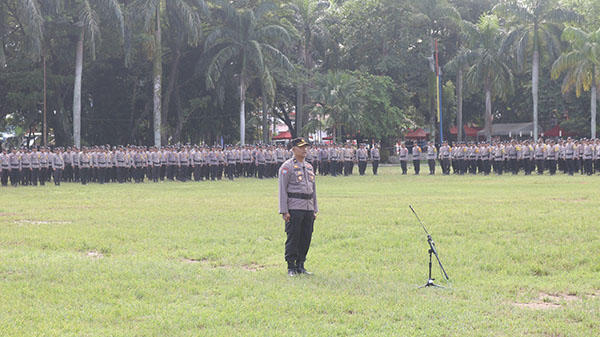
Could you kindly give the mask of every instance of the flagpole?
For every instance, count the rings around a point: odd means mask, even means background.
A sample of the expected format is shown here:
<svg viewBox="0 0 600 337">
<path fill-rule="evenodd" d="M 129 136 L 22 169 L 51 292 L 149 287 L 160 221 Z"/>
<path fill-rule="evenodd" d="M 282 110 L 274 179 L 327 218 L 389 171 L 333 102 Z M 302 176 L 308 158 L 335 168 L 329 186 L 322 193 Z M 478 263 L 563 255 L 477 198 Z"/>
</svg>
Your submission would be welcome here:
<svg viewBox="0 0 600 337">
<path fill-rule="evenodd" d="M 442 88 L 441 75 L 439 67 L 438 56 L 438 43 L 435 39 L 435 57 L 436 67 L 435 72 L 436 70 L 437 89 L 438 111 L 439 129 L 440 139 L 440 145 L 443 141 L 443 125 L 442 104 L 441 100 L 442 98 L 442 91 L 441 93 Z"/>
<path fill-rule="evenodd" d="M 438 119 L 440 122 L 440 145 L 444 140 L 444 134 L 442 110 L 442 75 L 440 72 L 440 66 L 438 61 L 438 57 L 437 40 L 435 40 L 435 75 L 437 80 L 438 112 Z"/>
</svg>

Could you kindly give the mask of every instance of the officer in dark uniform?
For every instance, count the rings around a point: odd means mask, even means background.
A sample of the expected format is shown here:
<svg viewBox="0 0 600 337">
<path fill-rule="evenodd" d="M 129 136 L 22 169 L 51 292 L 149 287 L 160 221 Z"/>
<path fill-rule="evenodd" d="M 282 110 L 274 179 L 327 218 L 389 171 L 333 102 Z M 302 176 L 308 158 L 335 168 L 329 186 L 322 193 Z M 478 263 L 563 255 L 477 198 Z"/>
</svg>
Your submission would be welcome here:
<svg viewBox="0 0 600 337">
<path fill-rule="evenodd" d="M 279 213 L 283 216 L 287 238 L 285 245 L 285 258 L 287 262 L 289 276 L 295 276 L 299 274 L 311 274 L 304 268 L 304 264 L 311 240 L 314 224 L 318 211 L 315 183 L 315 174 L 312 165 L 305 161 L 308 144 L 304 138 L 297 138 L 291 141 L 293 156 L 282 165 L 279 171 Z"/>
</svg>

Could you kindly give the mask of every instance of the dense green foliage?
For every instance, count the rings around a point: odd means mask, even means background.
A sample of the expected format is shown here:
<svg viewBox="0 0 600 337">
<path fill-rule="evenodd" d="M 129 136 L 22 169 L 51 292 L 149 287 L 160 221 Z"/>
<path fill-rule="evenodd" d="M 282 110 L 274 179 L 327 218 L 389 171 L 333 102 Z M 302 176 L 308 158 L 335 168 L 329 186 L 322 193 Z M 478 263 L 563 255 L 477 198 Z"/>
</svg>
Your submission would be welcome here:
<svg viewBox="0 0 600 337">
<path fill-rule="evenodd" d="M 445 93 L 450 94 L 443 101 L 445 135 L 458 120 L 483 126 L 492 122 L 528 122 L 537 117 L 540 132 L 558 124 L 589 137 L 595 108 L 591 91 L 599 86 L 572 84 L 574 74 L 588 82 L 600 61 L 597 49 L 586 56 L 590 63 L 582 70 L 566 67 L 551 78 L 551 69 L 556 59 L 579 48 L 573 39 L 560 39 L 564 28 L 580 29 L 583 35 L 600 29 L 600 5 L 594 0 L 359 0 L 333 1 L 309 0 L 253 0 L 235 1 L 213 0 L 74 0 L 7 0 L 0 3 L 0 130 L 22 134 L 42 131 L 43 111 L 44 63 L 46 67 L 48 132 L 54 145 L 71 145 L 80 114 L 81 144 L 119 143 L 160 144 L 183 142 L 240 142 L 243 134 L 245 143 L 269 140 L 271 119 L 279 119 L 288 125 L 293 135 L 308 133 L 319 128 L 328 128 L 331 135 L 337 127 L 340 139 L 352 137 L 391 141 L 415 126 L 430 128 L 437 136 L 435 78 L 431 67 L 433 44 L 437 39 Z M 493 68 L 489 60 L 461 56 L 482 51 L 483 41 L 472 35 L 493 14 L 496 27 L 490 31 L 486 55 L 496 57 Z M 329 76 L 341 76 L 355 88 L 341 99 L 332 99 L 331 92 L 316 92 L 325 89 L 323 79 Z M 82 76 L 76 76 L 76 60 L 82 60 Z M 490 86 L 490 98 L 486 108 L 486 85 Z M 79 52 L 78 43 L 83 43 L 83 55 Z"/>
<path fill-rule="evenodd" d="M 285 234 L 281 216 L 277 214 L 277 182 L 273 180 L 240 179 L 236 181 L 91 185 L 67 184 L 59 186 L 3 188 L 0 199 L 0 336 L 313 336 L 596 336 L 600 328 L 598 317 L 600 310 L 600 228 L 597 224 L 599 176 L 573 176 L 400 176 L 400 168 L 382 167 L 379 175 L 317 178 L 320 210 L 307 263 L 314 277 L 288 278 L 283 253 Z M 432 234 L 451 282 L 444 282 L 436 265 L 432 276 L 451 289 L 416 289 L 427 280 L 428 247 L 425 235 L 407 205 L 412 204 Z"/>
</svg>

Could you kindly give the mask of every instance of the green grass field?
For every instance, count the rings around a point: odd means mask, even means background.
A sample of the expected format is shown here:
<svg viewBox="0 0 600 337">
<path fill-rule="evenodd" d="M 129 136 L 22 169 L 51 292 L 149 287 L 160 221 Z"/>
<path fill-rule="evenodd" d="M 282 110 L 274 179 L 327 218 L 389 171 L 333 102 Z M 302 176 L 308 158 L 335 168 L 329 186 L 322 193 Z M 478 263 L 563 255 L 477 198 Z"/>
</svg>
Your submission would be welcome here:
<svg viewBox="0 0 600 337">
<path fill-rule="evenodd" d="M 285 235 L 281 218 L 277 213 L 277 181 L 248 179 L 216 182 L 106 185 L 0 188 L 0 336 L 488 336 L 598 336 L 600 332 L 600 252 L 599 200 L 600 176 L 410 176 L 400 176 L 398 167 L 384 167 L 379 176 L 319 177 L 317 182 L 320 210 L 306 267 L 316 275 L 288 278 L 283 253 Z M 436 265 L 435 279 L 450 289 L 416 289 L 427 280 L 428 247 L 425 235 L 407 205 L 412 204 L 432 233 L 451 281 L 444 282 Z"/>
</svg>

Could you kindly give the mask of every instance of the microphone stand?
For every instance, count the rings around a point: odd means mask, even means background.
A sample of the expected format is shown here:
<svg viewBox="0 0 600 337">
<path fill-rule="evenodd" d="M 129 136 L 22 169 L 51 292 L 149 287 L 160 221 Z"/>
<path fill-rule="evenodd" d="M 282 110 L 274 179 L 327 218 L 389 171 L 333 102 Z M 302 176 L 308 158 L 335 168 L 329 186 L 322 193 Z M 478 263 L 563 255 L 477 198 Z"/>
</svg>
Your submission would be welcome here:
<svg viewBox="0 0 600 337">
<path fill-rule="evenodd" d="M 426 284 L 418 288 L 434 286 L 432 287 L 446 288 L 434 283 L 435 278 L 432 278 L 432 255 L 435 255 L 437 261 L 446 280 L 450 280 L 444 268 L 440 259 L 434 242 L 431 235 L 428 232 L 423 223 L 420 219 L 417 214 L 414 210 L 410 204 L 409 207 L 414 214 L 424 230 L 427 236 L 427 240 L 430 248 L 428 251 L 429 255 L 429 269 L 428 280 Z"/>
</svg>

